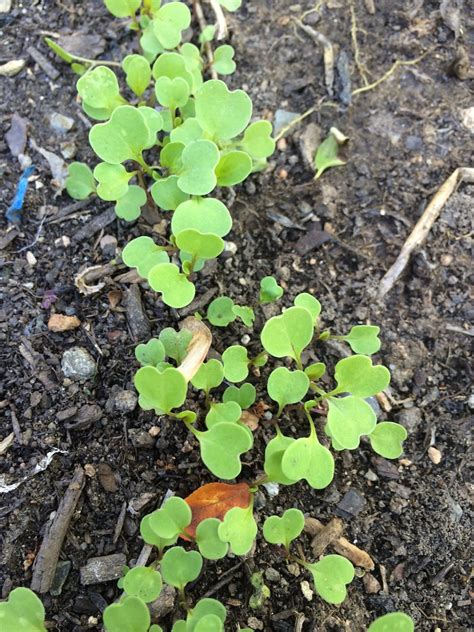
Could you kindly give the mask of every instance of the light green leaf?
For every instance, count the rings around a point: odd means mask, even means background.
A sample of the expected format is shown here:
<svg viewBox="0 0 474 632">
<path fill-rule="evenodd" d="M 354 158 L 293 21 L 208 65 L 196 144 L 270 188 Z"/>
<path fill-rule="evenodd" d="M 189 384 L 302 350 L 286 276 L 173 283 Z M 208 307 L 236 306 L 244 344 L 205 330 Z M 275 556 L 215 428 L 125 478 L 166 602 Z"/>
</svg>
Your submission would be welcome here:
<svg viewBox="0 0 474 632">
<path fill-rule="evenodd" d="M 90 194 L 95 192 L 96 188 L 96 185 L 92 170 L 85 163 L 73 162 L 68 167 L 68 176 L 65 183 L 67 192 L 72 198 L 80 200 L 86 199 Z"/>
<path fill-rule="evenodd" d="M 349 344 L 352 350 L 356 353 L 366 355 L 371 355 L 380 350 L 381 342 L 378 336 L 380 330 L 379 326 L 357 325 L 352 327 L 348 335 L 344 336 L 344 340 Z"/>
<path fill-rule="evenodd" d="M 140 114 L 142 115 L 149 130 L 149 135 L 147 143 L 145 149 L 151 148 L 156 144 L 157 140 L 157 132 L 162 130 L 164 127 L 164 123 L 162 114 L 153 108 L 144 105 L 140 105 L 139 108 Z"/>
<path fill-rule="evenodd" d="M 214 37 L 216 30 L 216 25 L 207 25 L 201 32 L 199 36 L 199 43 L 202 44 L 212 41 Z"/>
<path fill-rule="evenodd" d="M 141 4 L 141 0 L 104 0 L 105 5 L 111 14 L 118 18 L 133 17 Z"/>
<path fill-rule="evenodd" d="M 122 252 L 122 260 L 127 266 L 136 268 L 141 277 L 146 278 L 153 267 L 161 263 L 165 263 L 169 262 L 168 254 L 148 236 L 142 236 L 132 240 L 127 244 Z"/>
<path fill-rule="evenodd" d="M 246 327 L 252 327 L 255 319 L 255 314 L 253 309 L 248 306 L 244 306 L 234 305 L 232 309 L 236 317 L 241 319 Z"/>
<path fill-rule="evenodd" d="M 207 393 L 212 389 L 218 387 L 222 382 L 224 378 L 224 371 L 222 363 L 215 359 L 212 359 L 207 362 L 203 363 L 191 381 L 192 384 L 196 389 L 205 391 Z"/>
<path fill-rule="evenodd" d="M 157 79 L 155 85 L 155 91 L 158 102 L 163 106 L 172 109 L 178 108 L 184 106 L 188 101 L 190 93 L 190 89 L 189 85 L 185 79 L 181 77 L 176 77 L 172 79 L 166 76 L 162 76 Z"/>
<path fill-rule="evenodd" d="M 157 80 L 161 77 L 167 77 L 172 80 L 177 77 L 183 78 L 187 83 L 191 91 L 193 87 L 193 77 L 186 67 L 186 61 L 184 57 L 177 53 L 164 53 L 158 57 L 153 66 L 152 71 L 153 77 Z"/>
<path fill-rule="evenodd" d="M 225 187 L 231 187 L 245 180 L 252 170 L 252 162 L 247 153 L 240 151 L 231 151 L 221 157 L 215 169 L 215 174 L 217 178 L 217 185 Z"/>
<path fill-rule="evenodd" d="M 347 164 L 338 157 L 339 145 L 334 135 L 331 132 L 328 137 L 319 145 L 315 157 L 314 164 L 316 171 L 315 179 L 317 179 L 323 174 L 325 170 L 331 167 L 341 166 Z"/>
<path fill-rule="evenodd" d="M 161 592 L 162 586 L 161 574 L 151 567 L 136 567 L 129 570 L 125 576 L 123 582 L 123 588 L 127 595 L 138 597 L 146 603 L 150 603 L 157 599 Z"/>
<path fill-rule="evenodd" d="M 246 348 L 240 345 L 233 345 L 225 350 L 222 355 L 222 359 L 224 366 L 224 377 L 231 382 L 239 382 L 244 380 L 247 378 L 249 371 L 248 369 L 249 361 Z"/>
<path fill-rule="evenodd" d="M 312 317 L 313 321 L 313 325 L 315 325 L 321 312 L 321 304 L 315 297 L 308 293 L 300 293 L 295 297 L 294 301 L 294 305 L 300 307 L 307 309 L 310 313 Z"/>
<path fill-rule="evenodd" d="M 150 614 L 147 606 L 140 598 L 133 596 L 127 596 L 118 603 L 111 604 L 104 610 L 103 617 L 104 625 L 107 632 L 129 632 L 133 629 L 133 632 L 147 632 L 149 628 L 151 620 Z"/>
<path fill-rule="evenodd" d="M 281 517 L 275 515 L 267 518 L 264 523 L 263 528 L 263 535 L 266 541 L 272 544 L 278 544 L 283 545 L 288 551 L 291 542 L 299 536 L 303 530 L 305 522 L 304 515 L 299 509 L 292 508 L 285 511 Z"/>
<path fill-rule="evenodd" d="M 93 118 L 99 120 L 104 120 L 108 119 L 114 110 L 126 101 L 120 95 L 118 80 L 114 72 L 109 68 L 105 66 L 98 66 L 78 79 L 76 86 L 78 92 L 83 102 L 83 107 L 86 113 Z"/>
<path fill-rule="evenodd" d="M 343 602 L 347 594 L 346 585 L 353 581 L 354 575 L 354 568 L 350 561 L 339 555 L 327 555 L 319 561 L 305 566 L 311 572 L 316 590 L 322 599 L 331 604 L 339 604 Z"/>
<path fill-rule="evenodd" d="M 169 368 L 160 373 L 155 367 L 150 366 L 146 366 L 139 369 L 135 375 L 134 382 L 136 388 L 140 395 L 151 408 L 168 413 L 173 409 L 181 407 L 184 403 L 186 397 L 187 385 L 185 378 L 177 369 Z"/>
<path fill-rule="evenodd" d="M 335 371 L 335 378 L 338 384 L 337 391 L 339 393 L 346 392 L 359 397 L 370 397 L 382 391 L 389 385 L 390 379 L 390 374 L 387 368 L 383 366 L 373 366 L 370 358 L 362 355 L 355 355 L 341 360 L 336 364 Z"/>
<path fill-rule="evenodd" d="M 127 221 L 135 221 L 140 215 L 142 206 L 146 204 L 147 198 L 145 191 L 139 186 L 135 185 L 130 185 L 125 195 L 118 199 L 115 208 L 115 212 L 118 217 Z M 169 259 L 164 257 L 162 263 Z"/>
<path fill-rule="evenodd" d="M 291 478 L 285 475 L 282 468 L 282 460 L 286 450 L 290 446 L 295 442 L 294 438 L 285 436 L 280 432 L 278 431 L 276 436 L 267 444 L 265 451 L 264 469 L 270 481 L 286 485 L 294 484 L 297 480 L 296 478 Z"/>
<path fill-rule="evenodd" d="M 151 70 L 150 65 L 147 59 L 141 55 L 135 54 L 125 56 L 122 62 L 122 67 L 126 74 L 126 83 L 135 94 L 139 97 L 146 91 L 151 79 Z"/>
<path fill-rule="evenodd" d="M 175 210 L 181 203 L 186 201 L 189 199 L 189 195 L 182 192 L 177 183 L 178 181 L 178 176 L 172 175 L 155 182 L 151 187 L 150 191 L 154 201 L 160 208 L 166 211 Z"/>
<path fill-rule="evenodd" d="M 23 587 L 15 588 L 10 594 L 7 601 L 0 602 L 0 629 L 4 632 L 46 632 L 46 628 L 44 624 L 45 616 L 45 610 L 41 601 L 31 590 Z"/>
<path fill-rule="evenodd" d="M 154 15 L 153 24 L 154 34 L 161 44 L 166 49 L 171 49 L 175 48 L 180 44 L 182 31 L 189 27 L 191 20 L 191 15 L 187 6 L 181 2 L 169 2 L 160 8 Z"/>
<path fill-rule="evenodd" d="M 275 357 L 289 357 L 299 361 L 301 353 L 311 341 L 313 336 L 313 326 L 311 314 L 305 308 L 297 307 L 291 307 L 283 312 L 280 316 L 273 317 L 267 321 L 261 333 L 261 341 L 264 348 L 268 353 Z"/>
<path fill-rule="evenodd" d="M 268 379 L 267 386 L 268 393 L 271 398 L 279 404 L 279 415 L 286 405 L 300 402 L 308 392 L 310 382 L 308 377 L 302 370 L 291 371 L 284 367 L 279 367 L 273 370 Z"/>
<path fill-rule="evenodd" d="M 217 617 L 224 624 L 227 614 L 225 607 L 217 600 L 208 598 L 204 598 L 199 601 L 193 609 L 188 612 L 187 621 L 186 619 L 187 626 L 184 632 L 192 632 L 196 630 L 195 627 L 199 621 L 210 615 Z"/>
<path fill-rule="evenodd" d="M 271 276 L 267 276 L 262 278 L 260 282 L 260 288 L 259 301 L 262 305 L 267 304 L 273 302 L 277 300 L 282 296 L 284 292 L 282 287 L 278 284 L 275 278 Z"/>
<path fill-rule="evenodd" d="M 156 533 L 151 526 L 153 522 L 152 514 L 148 514 L 141 520 L 140 527 L 140 532 L 141 536 L 146 543 L 156 547 L 161 552 L 166 548 L 175 544 L 179 536 L 177 535 L 171 538 L 162 538 L 158 535 Z"/>
<path fill-rule="evenodd" d="M 135 349 L 135 357 L 142 366 L 156 366 L 165 360 L 166 356 L 165 348 L 161 340 L 152 337 L 147 343 L 138 345 Z"/>
<path fill-rule="evenodd" d="M 142 161 L 142 150 L 147 146 L 150 135 L 150 131 L 139 108 L 123 105 L 114 110 L 108 122 L 94 125 L 89 132 L 89 140 L 92 148 L 103 161 L 113 164 L 119 164 L 127 160 Z"/>
<path fill-rule="evenodd" d="M 166 167 L 171 174 L 177 174 L 182 168 L 182 162 L 181 157 L 185 147 L 184 144 L 175 142 L 177 143 L 169 143 L 163 148 L 161 152 L 160 157 L 161 166 Z"/>
<path fill-rule="evenodd" d="M 192 339 L 192 332 L 186 329 L 182 329 L 176 332 L 173 328 L 169 327 L 164 329 L 160 332 L 159 339 L 163 344 L 165 348 L 166 355 L 176 361 L 178 365 L 182 363 L 187 354 L 188 347 Z"/>
<path fill-rule="evenodd" d="M 190 525 L 192 518 L 192 513 L 190 508 L 186 501 L 179 497 L 171 497 L 165 502 L 161 508 L 154 511 L 149 515 L 148 527 L 153 531 L 156 536 L 168 540 L 176 537 L 185 532 L 186 528 Z"/>
<path fill-rule="evenodd" d="M 356 449 L 359 445 L 361 436 L 371 434 L 375 428 L 376 424 L 376 415 L 372 407 L 364 399 L 353 396 L 337 398 L 330 397 L 327 399 L 328 405 L 327 425 L 331 436 L 339 445 L 346 449 Z"/>
<path fill-rule="evenodd" d="M 246 555 L 250 550 L 257 533 L 257 526 L 253 515 L 252 506 L 248 508 L 233 507 L 225 514 L 224 519 L 219 526 L 218 533 L 220 539 L 226 542 L 229 542 L 231 550 L 234 555 Z"/>
<path fill-rule="evenodd" d="M 194 198 L 179 205 L 173 214 L 171 226 L 173 234 L 177 235 L 182 231 L 190 229 L 195 229 L 202 233 L 212 233 L 220 237 L 224 237 L 231 229 L 232 225 L 232 219 L 225 205 L 219 200 L 212 198 Z"/>
<path fill-rule="evenodd" d="M 189 118 L 184 121 L 177 127 L 172 130 L 170 134 L 170 140 L 173 142 L 180 142 L 186 145 L 196 140 L 202 139 L 203 131 L 199 124 L 195 118 Z"/>
<path fill-rule="evenodd" d="M 215 143 L 207 140 L 196 140 L 186 145 L 181 155 L 182 167 L 179 174 L 178 185 L 183 192 L 193 195 L 205 195 L 211 192 L 215 188 L 217 181 L 216 175 L 214 171 L 219 162 L 219 151 Z"/>
<path fill-rule="evenodd" d="M 206 416 L 205 422 L 208 429 L 210 429 L 218 423 L 222 422 L 237 423 L 240 419 L 242 410 L 239 404 L 234 401 L 229 401 L 222 403 L 212 403 L 209 411 Z"/>
<path fill-rule="evenodd" d="M 116 201 L 125 195 L 129 188 L 128 183 L 130 179 L 135 174 L 127 172 L 123 165 L 119 164 L 109 164 L 104 162 L 98 164 L 95 168 L 93 173 L 95 178 L 98 182 L 97 191 L 98 196 L 104 200 L 109 201 Z"/>
<path fill-rule="evenodd" d="M 58 57 L 70 65 L 74 61 L 74 57 L 52 39 L 48 37 L 45 37 L 44 40 L 47 45 L 51 48 Z"/>
<path fill-rule="evenodd" d="M 242 410 L 250 408 L 254 403 L 256 399 L 256 389 L 251 383 L 243 383 L 240 387 L 232 386 L 227 387 L 223 395 L 223 403 L 229 403 L 234 402 L 238 404 Z"/>
<path fill-rule="evenodd" d="M 197 92 L 195 104 L 196 110 L 196 118 L 203 129 L 215 140 L 229 140 L 241 133 L 247 125 L 252 114 L 252 102 L 246 93 L 241 90 L 229 91 L 225 83 L 219 80 L 211 80 L 204 83 Z"/>
<path fill-rule="evenodd" d="M 243 427 L 234 423 L 220 422 L 215 425 L 209 430 L 205 432 L 200 432 L 196 435 L 200 444 L 201 452 L 201 457 L 206 466 L 216 477 L 228 480 L 234 478 L 240 474 L 242 466 L 240 460 L 240 455 L 245 452 L 251 449 L 253 443 L 253 439 L 250 433 Z"/>
<path fill-rule="evenodd" d="M 207 615 L 198 621 L 194 629 L 195 632 L 223 632 L 224 628 L 222 621 L 218 617 L 211 614 Z"/>
<path fill-rule="evenodd" d="M 202 556 L 196 551 L 191 551 L 187 552 L 183 547 L 173 547 L 165 553 L 161 562 L 161 571 L 164 581 L 169 585 L 173 586 L 179 590 L 183 590 L 187 584 L 198 578 L 202 568 Z"/>
<path fill-rule="evenodd" d="M 412 619 L 404 613 L 398 612 L 393 612 L 380 617 L 370 624 L 367 632 L 414 632 L 415 628 Z"/>
<path fill-rule="evenodd" d="M 223 75 L 230 75 L 235 71 L 236 67 L 235 61 L 233 59 L 235 52 L 232 46 L 228 45 L 221 45 L 215 49 L 214 54 L 214 60 L 212 66 L 217 73 Z"/>
<path fill-rule="evenodd" d="M 281 465 L 283 474 L 288 478 L 296 481 L 304 479 L 315 489 L 322 489 L 328 486 L 332 481 L 334 474 L 334 460 L 330 451 L 319 443 L 313 432 L 308 438 L 299 438 L 286 449 L 282 459 Z"/>
<path fill-rule="evenodd" d="M 143 54 L 150 63 L 154 61 L 158 54 L 163 53 L 164 49 L 156 37 L 154 33 L 153 22 L 150 20 L 143 29 L 142 34 L 140 38 L 140 45 L 143 51 Z"/>
<path fill-rule="evenodd" d="M 210 303 L 207 309 L 207 318 L 212 325 L 216 326 L 225 327 L 236 319 L 236 315 L 234 312 L 234 303 L 229 297 L 223 296 L 215 299 Z"/>
<path fill-rule="evenodd" d="M 384 421 L 377 424 L 369 437 L 372 448 L 376 453 L 388 459 L 395 459 L 400 457 L 403 451 L 403 442 L 407 437 L 407 432 L 405 428 L 399 424 L 391 422 Z"/>
<path fill-rule="evenodd" d="M 196 530 L 196 541 L 201 555 L 207 559 L 213 560 L 222 559 L 227 554 L 228 548 L 228 544 L 219 539 L 218 530 L 221 521 L 216 518 L 208 518 L 199 523 Z"/>
<path fill-rule="evenodd" d="M 165 304 L 178 309 L 182 308 L 191 303 L 195 295 L 195 286 L 187 278 L 185 274 L 181 273 L 176 265 L 171 263 L 162 263 L 153 267 L 148 274 L 147 278 L 151 288 L 156 291 L 162 293 L 162 297 Z"/>
<path fill-rule="evenodd" d="M 258 160 L 266 159 L 268 157 L 275 151 L 275 141 L 272 137 L 272 126 L 270 122 L 262 120 L 253 123 L 246 129 L 240 145 L 244 151 L 248 153 L 253 159 Z"/>
<path fill-rule="evenodd" d="M 321 362 L 316 363 L 312 364 L 305 368 L 304 372 L 312 381 L 316 381 L 320 379 L 326 372 L 326 368 L 325 364 Z"/>
<path fill-rule="evenodd" d="M 232 12 L 237 10 L 241 6 L 242 2 L 242 0 L 218 0 L 218 3 L 228 10 Z"/>
<path fill-rule="evenodd" d="M 176 237 L 176 243 L 179 248 L 193 257 L 197 259 L 202 259 L 207 260 L 215 258 L 221 254 L 224 249 L 224 242 L 221 238 L 214 234 L 203 234 L 194 229 L 181 231 Z"/>
</svg>

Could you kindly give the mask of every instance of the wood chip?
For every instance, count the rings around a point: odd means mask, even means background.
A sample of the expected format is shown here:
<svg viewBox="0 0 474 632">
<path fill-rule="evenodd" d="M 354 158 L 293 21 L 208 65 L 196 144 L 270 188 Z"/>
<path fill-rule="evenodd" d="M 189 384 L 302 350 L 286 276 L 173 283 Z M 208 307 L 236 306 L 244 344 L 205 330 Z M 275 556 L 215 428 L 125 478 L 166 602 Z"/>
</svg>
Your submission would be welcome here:
<svg viewBox="0 0 474 632">
<path fill-rule="evenodd" d="M 333 518 L 326 526 L 321 525 L 321 530 L 316 534 L 311 543 L 312 550 L 315 557 L 318 557 L 323 554 L 330 544 L 335 540 L 341 538 L 343 531 L 343 523 L 341 519 L 337 518 Z"/>
<path fill-rule="evenodd" d="M 124 304 L 126 311 L 127 319 L 133 341 L 135 342 L 149 339 L 151 335 L 151 331 L 149 321 L 142 304 L 141 295 L 139 286 L 135 284 L 126 289 L 124 296 Z"/>
<path fill-rule="evenodd" d="M 0 442 L 0 455 L 3 455 L 13 443 L 15 438 L 15 433 L 13 432 L 8 435 L 1 441 Z"/>
<path fill-rule="evenodd" d="M 52 314 L 49 319 L 48 324 L 48 330 L 55 332 L 62 332 L 71 330 L 79 327 L 81 323 L 77 316 L 68 316 L 60 314 Z"/>
<path fill-rule="evenodd" d="M 127 560 L 125 555 L 121 553 L 117 553 L 106 556 L 90 558 L 85 566 L 80 569 L 80 580 L 82 585 L 87 585 L 101 583 L 118 579 L 122 576 L 123 568 L 126 564 Z"/>
<path fill-rule="evenodd" d="M 31 46 L 27 48 L 27 51 L 30 56 L 51 79 L 56 80 L 60 75 L 59 71 L 55 68 L 43 54 L 34 47 Z"/>
</svg>

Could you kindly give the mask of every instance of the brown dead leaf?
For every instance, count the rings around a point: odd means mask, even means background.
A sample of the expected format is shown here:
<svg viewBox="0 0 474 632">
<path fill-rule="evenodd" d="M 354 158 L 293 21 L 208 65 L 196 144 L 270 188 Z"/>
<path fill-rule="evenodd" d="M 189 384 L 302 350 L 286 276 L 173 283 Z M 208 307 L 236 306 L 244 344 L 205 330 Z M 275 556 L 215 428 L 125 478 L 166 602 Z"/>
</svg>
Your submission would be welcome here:
<svg viewBox="0 0 474 632">
<path fill-rule="evenodd" d="M 253 432 L 258 428 L 259 422 L 259 418 L 255 415 L 250 412 L 251 411 L 244 410 L 241 415 L 240 422 L 246 426 Z"/>
<path fill-rule="evenodd" d="M 99 481 L 105 491 L 112 493 L 116 492 L 118 489 L 118 485 L 116 480 L 115 473 L 109 465 L 105 463 L 99 463 L 97 470 Z"/>
<path fill-rule="evenodd" d="M 217 483 L 210 483 L 199 488 L 184 499 L 192 510 L 192 521 L 186 531 L 194 538 L 198 524 L 209 517 L 217 518 L 222 520 L 227 512 L 234 507 L 238 507 L 245 508 L 249 506 L 251 497 L 250 488 L 246 483 L 235 484 Z"/>
<path fill-rule="evenodd" d="M 62 332 L 77 328 L 81 325 L 80 320 L 75 316 L 68 316 L 60 314 L 52 314 L 49 319 L 48 324 L 48 330 L 55 332 Z"/>
<path fill-rule="evenodd" d="M 122 292 L 119 290 L 112 290 L 107 294 L 110 306 L 113 309 L 119 304 L 122 298 Z"/>
</svg>

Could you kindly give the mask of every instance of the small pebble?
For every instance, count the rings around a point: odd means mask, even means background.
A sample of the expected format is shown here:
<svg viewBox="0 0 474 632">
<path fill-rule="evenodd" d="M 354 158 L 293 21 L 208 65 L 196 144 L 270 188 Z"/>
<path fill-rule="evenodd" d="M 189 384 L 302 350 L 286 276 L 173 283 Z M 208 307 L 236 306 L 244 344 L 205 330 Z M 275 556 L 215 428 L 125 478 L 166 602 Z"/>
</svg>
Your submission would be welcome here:
<svg viewBox="0 0 474 632">
<path fill-rule="evenodd" d="M 73 127 L 74 123 L 74 119 L 68 117 L 54 111 L 49 118 L 49 122 L 52 129 L 59 132 L 63 133 L 69 131 Z"/>
<path fill-rule="evenodd" d="M 270 567 L 265 570 L 265 578 L 270 582 L 279 582 L 281 578 L 281 576 L 279 572 L 275 569 L 271 567 Z"/>
<path fill-rule="evenodd" d="M 241 344 L 245 346 L 246 346 L 250 343 L 251 339 L 249 335 L 248 334 L 244 334 L 241 339 Z"/>
<path fill-rule="evenodd" d="M 307 580 L 303 580 L 300 584 L 301 590 L 303 594 L 303 595 L 307 601 L 312 601 L 313 597 L 314 597 L 314 593 L 310 586 L 309 582 Z"/>
<path fill-rule="evenodd" d="M 132 412 L 135 408 L 137 404 L 137 396 L 135 392 L 128 390 L 124 390 L 116 393 L 113 398 L 113 405 L 114 409 L 121 413 L 125 413 Z"/>
<path fill-rule="evenodd" d="M 363 582 L 365 590 L 367 594 L 375 594 L 381 591 L 382 587 L 379 581 L 370 573 L 366 573 L 363 578 Z"/>
<path fill-rule="evenodd" d="M 295 563 L 290 563 L 292 564 L 288 564 L 287 569 L 292 575 L 297 577 L 300 575 L 301 571 L 299 565 Z"/>
<path fill-rule="evenodd" d="M 31 251 L 27 251 L 26 256 L 27 261 L 30 266 L 33 267 L 36 265 L 37 261 L 36 257 L 35 256 Z"/>
<path fill-rule="evenodd" d="M 431 461 L 436 465 L 440 463 L 442 459 L 442 455 L 440 451 L 436 448 L 434 446 L 430 446 L 428 449 L 428 455 Z"/>
<path fill-rule="evenodd" d="M 84 471 L 87 477 L 92 478 L 96 476 L 96 471 L 95 467 L 91 464 L 85 464 L 84 467 Z"/>
<path fill-rule="evenodd" d="M 96 363 L 88 351 L 82 347 L 72 347 L 64 352 L 61 363 L 61 367 L 65 377 L 75 380 L 85 380 L 90 378 L 96 373 Z"/>
</svg>

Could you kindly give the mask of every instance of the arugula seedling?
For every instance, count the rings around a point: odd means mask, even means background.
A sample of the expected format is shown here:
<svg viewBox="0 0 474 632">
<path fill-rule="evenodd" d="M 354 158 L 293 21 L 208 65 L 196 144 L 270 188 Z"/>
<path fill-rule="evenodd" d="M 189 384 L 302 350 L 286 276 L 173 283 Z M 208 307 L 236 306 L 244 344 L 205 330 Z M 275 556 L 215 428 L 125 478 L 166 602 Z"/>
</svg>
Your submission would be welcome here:
<svg viewBox="0 0 474 632">
<path fill-rule="evenodd" d="M 337 337 L 347 342 L 355 353 L 366 355 L 371 355 L 378 352 L 381 346 L 381 342 L 378 336 L 380 329 L 378 326 L 362 325 L 357 325 L 352 327 L 349 333 L 345 336 Z"/>
<path fill-rule="evenodd" d="M 225 350 L 222 355 L 222 359 L 224 367 L 224 377 L 231 382 L 241 382 L 247 378 L 249 371 L 249 360 L 246 348 L 240 345 L 233 345 Z"/>
<path fill-rule="evenodd" d="M 72 198 L 80 200 L 88 198 L 91 194 L 96 192 L 96 182 L 91 169 L 86 164 L 78 162 L 73 162 L 68 167 L 68 176 L 65 183 L 66 189 L 68 193 Z"/>
<path fill-rule="evenodd" d="M 403 451 L 403 442 L 407 437 L 407 431 L 402 425 L 392 422 L 382 421 L 377 424 L 374 430 L 368 435 L 373 451 L 385 458 L 391 459 L 395 459 L 400 457 Z"/>
<path fill-rule="evenodd" d="M 243 410 L 250 408 L 254 403 L 256 399 L 256 389 L 251 383 L 243 383 L 240 387 L 232 386 L 227 387 L 223 395 L 223 403 L 232 402 L 236 402 L 240 407 Z"/>
<path fill-rule="evenodd" d="M 345 600 L 347 593 L 346 585 L 351 583 L 355 575 L 354 568 L 350 561 L 343 557 L 338 555 L 327 555 L 319 561 L 315 563 L 304 563 L 305 568 L 311 572 L 316 590 L 321 597 L 327 602 L 331 604 L 340 604 Z"/>
<path fill-rule="evenodd" d="M 209 411 L 206 416 L 205 422 L 208 429 L 210 429 L 218 423 L 223 422 L 236 423 L 241 419 L 242 410 L 239 404 L 233 400 L 221 403 L 213 403 L 211 406 Z"/>
<path fill-rule="evenodd" d="M 192 384 L 196 389 L 205 391 L 206 398 L 208 398 L 210 390 L 219 386 L 224 379 L 224 368 L 221 362 L 215 359 L 212 359 L 207 362 L 203 363 L 191 381 Z"/>
<path fill-rule="evenodd" d="M 254 591 L 249 600 L 249 607 L 253 609 L 260 609 L 263 605 L 266 599 L 267 599 L 271 596 L 271 592 L 264 582 L 263 572 L 256 572 L 252 573 L 250 580 L 253 587 Z"/>
<path fill-rule="evenodd" d="M 104 611 L 103 618 L 105 629 L 109 632 L 126 632 L 129 630 L 136 632 L 148 632 L 150 627 L 151 619 L 149 609 L 141 598 L 134 596 L 126 596 L 118 603 L 109 605 Z"/>
<path fill-rule="evenodd" d="M 144 366 L 137 371 L 134 380 L 135 387 L 139 393 L 139 405 L 145 410 L 149 410 L 154 409 L 157 414 L 171 413 L 173 409 L 181 407 L 184 403 L 186 397 L 187 387 L 186 381 L 182 374 L 175 368 L 166 368 L 162 373 L 153 366 Z"/>
<path fill-rule="evenodd" d="M 310 381 L 307 375 L 302 370 L 291 371 L 284 367 L 280 367 L 272 371 L 268 379 L 267 386 L 268 393 L 271 398 L 279 404 L 277 417 L 280 417 L 284 407 L 289 404 L 294 404 L 301 401 L 308 391 L 310 385 Z"/>
<path fill-rule="evenodd" d="M 284 546 L 287 552 L 289 552 L 290 544 L 294 540 L 300 535 L 304 528 L 304 516 L 302 512 L 294 507 L 285 511 L 281 517 L 275 516 L 271 516 L 266 519 L 263 526 L 263 535 L 266 541 L 272 544 L 279 544 Z"/>
<path fill-rule="evenodd" d="M 125 56 L 122 62 L 122 67 L 126 75 L 126 82 L 127 84 L 137 97 L 141 97 L 149 85 L 151 78 L 151 68 L 148 60 L 141 55 L 135 54 Z"/>
<path fill-rule="evenodd" d="M 162 507 L 156 510 L 144 518 L 143 520 L 147 519 L 146 526 L 147 531 L 152 530 L 154 535 L 164 540 L 171 540 L 177 537 L 184 532 L 191 522 L 192 518 L 191 510 L 187 504 L 182 498 L 176 497 L 171 497 L 164 503 Z"/>
<path fill-rule="evenodd" d="M 312 295 L 308 293 L 300 293 L 295 297 L 294 302 L 295 307 L 302 307 L 306 309 L 310 312 L 313 321 L 313 325 L 316 326 L 319 316 L 321 312 L 321 305 L 319 301 Z"/>
<path fill-rule="evenodd" d="M 235 305 L 233 300 L 226 296 L 222 296 L 213 300 L 208 307 L 206 317 L 213 326 L 224 327 L 235 321 L 239 317 L 247 327 L 251 327 L 255 318 L 255 315 L 253 309 L 247 306 L 243 306 Z"/>
<path fill-rule="evenodd" d="M 315 155 L 314 164 L 316 171 L 315 180 L 319 178 L 328 168 L 345 165 L 347 163 L 338 157 L 339 149 L 340 145 L 347 141 L 347 137 L 343 136 L 336 128 L 331 128 L 329 135 L 320 145 L 317 150 Z"/>
<path fill-rule="evenodd" d="M 248 508 L 244 509 L 239 507 L 235 507 L 229 510 L 226 514 L 218 529 L 219 538 L 223 541 L 229 543 L 231 551 L 236 555 L 245 555 L 250 551 L 257 533 L 257 526 L 253 514 L 253 505 L 251 504 Z"/>
<path fill-rule="evenodd" d="M 215 49 L 214 54 L 214 60 L 212 66 L 215 71 L 219 74 L 224 75 L 230 75 L 235 72 L 236 66 L 234 59 L 233 60 L 235 52 L 232 46 L 228 45 L 221 45 Z"/>
<path fill-rule="evenodd" d="M 104 4 L 111 14 L 118 18 L 133 17 L 141 4 L 141 0 L 104 0 Z"/>
<path fill-rule="evenodd" d="M 216 560 L 224 558 L 228 551 L 229 546 L 227 542 L 223 542 L 219 537 L 218 532 L 221 521 L 216 518 L 209 518 L 200 522 L 196 530 L 196 542 L 200 552 L 203 557 L 210 560 Z"/>
<path fill-rule="evenodd" d="M 203 562 L 202 556 L 196 551 L 187 551 L 182 547 L 174 547 L 166 551 L 161 561 L 161 573 L 164 580 L 167 584 L 173 586 L 183 593 L 185 585 L 197 579 L 201 571 Z"/>
<path fill-rule="evenodd" d="M 127 595 L 137 597 L 146 603 L 150 603 L 157 599 L 161 592 L 163 583 L 160 573 L 151 567 L 141 567 L 137 566 L 129 570 L 123 579 L 122 587 Z"/>
<path fill-rule="evenodd" d="M 283 312 L 280 316 L 276 316 L 269 319 L 266 323 L 261 333 L 261 341 L 264 348 L 270 355 L 279 358 L 287 356 L 295 360 L 298 368 L 302 369 L 301 358 L 301 354 L 311 341 L 313 336 L 313 323 L 311 314 L 307 309 L 300 307 L 291 307 Z"/>
<path fill-rule="evenodd" d="M 26 588 L 20 587 L 11 591 L 7 601 L 0 602 L 0 628 L 6 632 L 15 632 L 20 630 L 23 632 L 46 632 L 45 621 L 45 609 L 40 599 L 30 590 Z"/>
<path fill-rule="evenodd" d="M 259 301 L 262 305 L 270 303 L 276 301 L 283 296 L 284 291 L 282 287 L 278 284 L 275 278 L 271 276 L 267 276 L 262 278 L 260 282 L 260 290 Z"/>
<path fill-rule="evenodd" d="M 401 612 L 393 612 L 380 617 L 370 624 L 367 632 L 414 632 L 415 628 L 413 621 L 409 616 Z"/>
</svg>

